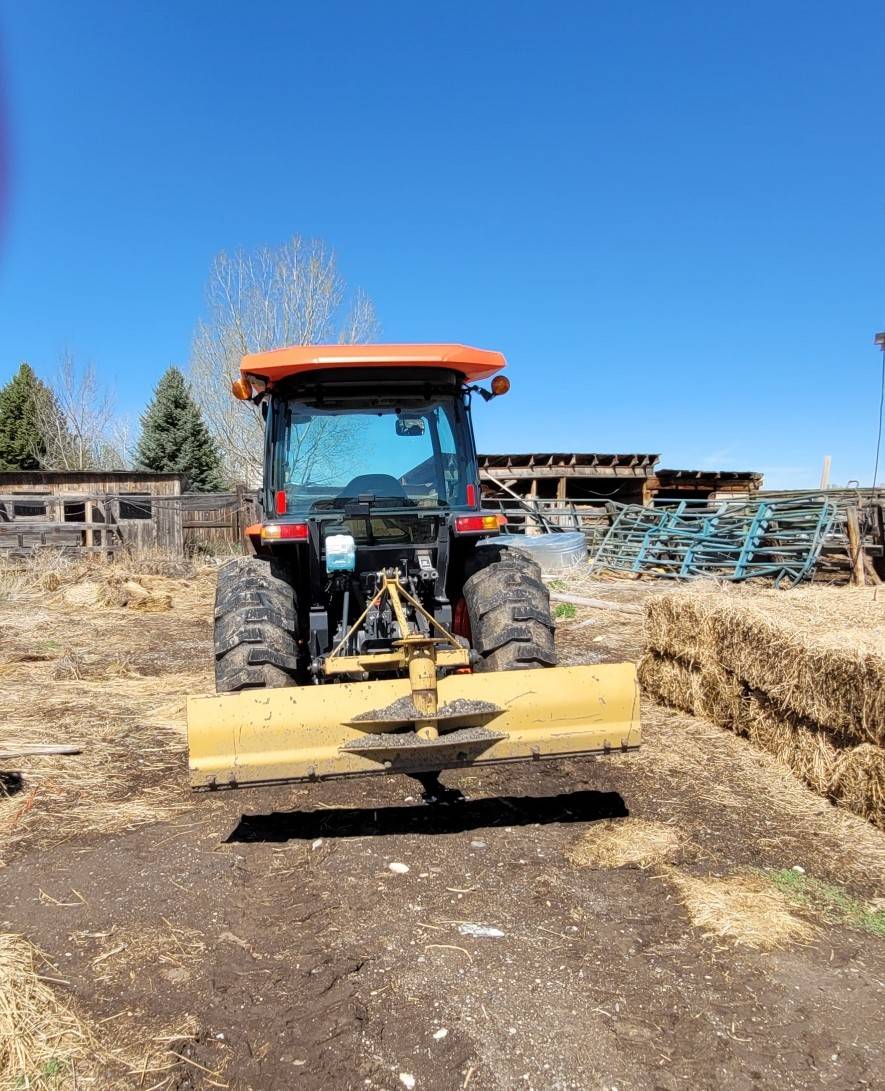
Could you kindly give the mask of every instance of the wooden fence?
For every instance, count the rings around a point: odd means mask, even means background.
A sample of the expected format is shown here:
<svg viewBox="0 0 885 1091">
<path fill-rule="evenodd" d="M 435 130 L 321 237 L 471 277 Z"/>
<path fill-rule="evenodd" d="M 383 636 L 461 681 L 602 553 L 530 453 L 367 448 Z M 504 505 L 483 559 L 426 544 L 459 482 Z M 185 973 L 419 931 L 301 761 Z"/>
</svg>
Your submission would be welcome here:
<svg viewBox="0 0 885 1091">
<path fill-rule="evenodd" d="M 117 520 L 113 501 L 106 497 L 77 497 L 75 501 L 68 497 L 45 494 L 45 496 L 31 495 L 24 497 L 16 495 L 0 496 L 0 554 L 25 554 L 37 548 L 46 547 L 79 552 L 112 554 L 124 546 L 123 529 Z M 68 512 L 74 512 L 76 519 L 56 518 L 55 503 L 61 503 Z"/>
<path fill-rule="evenodd" d="M 245 527 L 257 518 L 256 494 L 244 490 L 218 494 L 141 495 L 102 493 L 83 494 L 37 493 L 0 495 L 0 556 L 22 556 L 42 548 L 58 549 L 68 553 L 104 554 L 109 557 L 122 550 L 137 552 L 155 551 L 172 555 L 233 549 L 243 541 Z"/>
<path fill-rule="evenodd" d="M 0 556 L 25 555 L 36 549 L 53 548 L 73 553 L 113 555 L 121 550 L 140 552 L 153 550 L 172 555 L 227 552 L 243 544 L 245 527 L 259 520 L 257 494 L 244 488 L 224 493 L 142 494 L 36 492 L 0 494 Z M 871 578 L 885 577 L 885 490 L 830 490 L 823 493 L 761 493 L 755 500 L 824 496 L 838 503 L 840 516 L 818 564 L 819 578 L 837 577 L 849 565 L 855 576 L 866 568 Z M 591 555 L 601 543 L 620 505 L 610 503 L 564 502 L 507 496 L 484 499 L 484 506 L 504 511 L 510 531 L 532 533 L 575 528 L 585 534 Z M 858 544 L 849 548 L 845 514 L 852 509 L 856 515 Z"/>
<path fill-rule="evenodd" d="M 191 493 L 181 495 L 182 526 L 184 550 L 188 553 L 217 551 L 235 547 L 244 541 L 245 527 L 258 520 L 257 493 L 240 489 L 234 492 L 205 494 Z"/>
</svg>

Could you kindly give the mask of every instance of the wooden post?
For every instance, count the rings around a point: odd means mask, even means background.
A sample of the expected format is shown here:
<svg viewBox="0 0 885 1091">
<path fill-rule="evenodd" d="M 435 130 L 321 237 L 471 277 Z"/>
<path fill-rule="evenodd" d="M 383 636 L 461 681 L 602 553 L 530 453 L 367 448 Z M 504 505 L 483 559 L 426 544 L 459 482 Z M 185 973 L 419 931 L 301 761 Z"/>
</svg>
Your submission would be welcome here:
<svg viewBox="0 0 885 1091">
<path fill-rule="evenodd" d="M 104 507 L 106 530 L 106 539 L 105 544 L 108 548 L 106 554 L 109 560 L 113 559 L 115 549 L 123 544 L 123 537 L 119 522 L 119 513 L 120 505 L 119 498 L 117 496 L 105 498 Z"/>
<path fill-rule="evenodd" d="M 103 556 L 109 561 L 113 560 L 114 552 L 116 529 L 113 511 L 115 501 L 111 498 L 106 496 L 99 501 L 100 516 L 104 526 L 102 533 Z"/>
<path fill-rule="evenodd" d="M 820 490 L 825 490 L 829 488 L 829 484 L 831 465 L 831 455 L 825 455 L 824 457 L 820 485 Z"/>
<path fill-rule="evenodd" d="M 846 513 L 847 534 L 848 538 L 851 569 L 850 581 L 853 585 L 861 587 L 865 586 L 865 573 L 863 548 L 860 533 L 858 513 L 857 507 L 852 505 L 847 508 Z"/>
<path fill-rule="evenodd" d="M 557 506 L 561 509 L 566 508 L 567 477 L 563 476 L 557 479 L 557 485 L 556 494 Z M 557 516 L 556 520 L 556 524 L 562 527 L 568 526 L 569 518 L 564 511 L 560 511 Z"/>
<path fill-rule="evenodd" d="M 246 523 L 245 518 L 246 514 L 244 509 L 245 501 L 245 489 L 239 482 L 236 486 L 236 507 L 233 515 L 232 526 L 233 544 L 238 544 L 243 540 Z"/>
<path fill-rule="evenodd" d="M 94 517 L 93 506 L 93 502 L 91 498 L 84 499 L 84 518 L 86 525 L 84 533 L 84 546 L 90 549 L 94 543 L 94 537 L 93 530 L 90 524 L 93 522 Z"/>
<path fill-rule="evenodd" d="M 537 510 L 538 479 L 534 477 L 531 479 L 528 497 L 529 503 Z M 540 525 L 538 519 L 534 517 L 530 517 L 526 522 L 526 533 L 530 535 L 535 535 L 541 533 Z"/>
</svg>

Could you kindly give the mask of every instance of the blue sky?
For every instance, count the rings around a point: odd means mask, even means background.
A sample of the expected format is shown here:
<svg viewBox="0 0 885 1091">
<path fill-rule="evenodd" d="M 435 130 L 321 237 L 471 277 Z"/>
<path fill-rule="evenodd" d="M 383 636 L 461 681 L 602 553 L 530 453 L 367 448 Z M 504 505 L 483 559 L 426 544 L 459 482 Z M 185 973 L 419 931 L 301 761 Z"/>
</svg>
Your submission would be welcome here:
<svg viewBox="0 0 885 1091">
<path fill-rule="evenodd" d="M 816 486 L 824 454 L 833 455 L 833 481 L 872 478 L 880 358 L 871 337 L 885 326 L 885 141 L 885 6 L 878 2 L 614 3 L 166 3 L 4 1 L 0 21 L 9 175 L 0 257 L 0 381 L 24 359 L 50 375 L 64 346 L 95 364 L 129 412 L 137 413 L 166 365 L 186 362 L 210 261 L 219 250 L 281 242 L 294 233 L 325 238 L 336 250 L 344 275 L 374 298 L 386 340 L 456 340 L 504 350 L 511 364 L 512 394 L 476 412 L 479 441 L 484 450 L 660 451 L 667 466 L 764 470 L 772 487 Z"/>
</svg>

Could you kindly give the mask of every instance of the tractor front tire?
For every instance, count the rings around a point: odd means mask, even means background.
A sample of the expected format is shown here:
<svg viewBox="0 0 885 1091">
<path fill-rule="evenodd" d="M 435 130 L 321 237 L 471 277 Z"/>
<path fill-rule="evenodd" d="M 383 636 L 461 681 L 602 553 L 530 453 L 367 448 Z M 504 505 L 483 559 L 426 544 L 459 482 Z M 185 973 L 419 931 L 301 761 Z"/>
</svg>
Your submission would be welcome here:
<svg viewBox="0 0 885 1091">
<path fill-rule="evenodd" d="M 296 608 L 293 588 L 270 560 L 254 557 L 240 557 L 226 563 L 219 571 L 216 591 L 214 633 L 216 692 L 227 693 L 252 688 L 280 688 L 297 684 L 298 661 Z"/>
<path fill-rule="evenodd" d="M 463 592 L 471 627 L 472 645 L 480 657 L 474 668 L 478 671 L 506 671 L 554 666 L 556 662 L 554 643 L 554 625 L 551 613 L 549 593 L 542 581 L 540 567 L 517 548 L 487 546 L 477 548 L 473 564 L 474 572 L 465 580 Z"/>
</svg>

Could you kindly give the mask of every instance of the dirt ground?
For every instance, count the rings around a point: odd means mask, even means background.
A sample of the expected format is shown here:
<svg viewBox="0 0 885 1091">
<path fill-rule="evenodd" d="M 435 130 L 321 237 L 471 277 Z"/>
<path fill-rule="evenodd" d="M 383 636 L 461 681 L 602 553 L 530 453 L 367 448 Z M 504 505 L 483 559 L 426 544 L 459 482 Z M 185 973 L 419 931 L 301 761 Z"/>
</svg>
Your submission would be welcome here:
<svg viewBox="0 0 885 1091">
<path fill-rule="evenodd" d="M 644 748 L 636 755 L 501 767 L 444 775 L 466 801 L 425 806 L 416 783 L 401 777 L 196 795 L 187 788 L 183 698 L 189 692 L 211 692 L 211 573 L 154 580 L 173 593 L 173 609 L 150 614 L 96 601 L 89 579 L 54 590 L 17 590 L 0 601 L 0 668 L 5 739 L 82 743 L 82 755 L 5 762 L 7 797 L 0 800 L 0 931 L 23 935 L 46 954 L 42 973 L 63 1005 L 70 1004 L 86 1028 L 76 1064 L 50 1065 L 11 1086 L 182 1090 L 220 1087 L 266 1091 L 330 1088 L 498 1091 L 502 1089 L 869 1088 L 885 1086 L 885 901 L 885 837 L 810 793 L 771 759 L 723 730 L 644 702 Z M 563 662 L 633 658 L 642 650 L 641 614 L 579 607 L 557 632 Z M 584 591 L 633 605 L 659 585 L 598 581 Z M 742 882 L 751 894 L 729 901 Z"/>
</svg>

